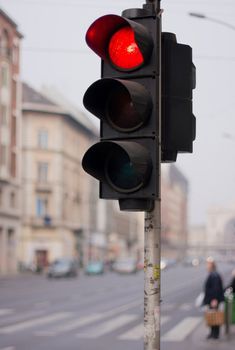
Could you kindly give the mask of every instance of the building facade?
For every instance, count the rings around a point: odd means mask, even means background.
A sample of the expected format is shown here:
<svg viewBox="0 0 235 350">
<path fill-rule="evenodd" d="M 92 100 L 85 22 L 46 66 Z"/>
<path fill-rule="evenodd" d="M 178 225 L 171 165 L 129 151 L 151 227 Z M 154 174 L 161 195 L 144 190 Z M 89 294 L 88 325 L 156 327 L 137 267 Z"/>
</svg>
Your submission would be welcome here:
<svg viewBox="0 0 235 350">
<path fill-rule="evenodd" d="M 81 166 L 82 157 L 86 150 L 95 139 L 95 133 L 89 128 L 79 119 L 42 95 L 27 85 L 23 83 L 23 131 L 22 135 L 23 193 L 22 206 L 23 210 L 22 231 L 19 253 L 20 262 L 25 266 L 34 266 L 39 270 L 55 259 L 61 257 L 75 257 L 82 260 L 84 236 L 90 228 L 91 218 L 96 215 L 92 213 L 92 189 L 90 177 L 86 176 Z"/>
<path fill-rule="evenodd" d="M 207 215 L 206 230 L 207 235 L 206 236 L 206 242 L 207 247 L 211 249 L 212 253 L 214 251 L 220 252 L 220 254 L 233 256 L 234 259 L 235 247 L 235 205 L 231 205 L 226 207 L 218 206 L 211 206 L 208 211 Z"/>
<path fill-rule="evenodd" d="M 20 218 L 21 214 L 20 195 L 21 163 L 21 94 L 20 79 L 19 75 L 20 71 L 20 41 L 22 37 L 18 31 L 17 26 L 7 14 L 0 9 L 0 274 L 9 274 L 17 272 L 17 246 L 20 230 Z"/>
<path fill-rule="evenodd" d="M 130 255 L 137 257 L 138 251 L 142 250 L 143 222 L 137 213 L 121 213 L 116 202 L 99 199 L 99 182 L 85 173 L 81 165 L 82 158 L 86 151 L 96 140 L 96 131 L 91 123 L 82 115 L 63 101 L 62 96 L 58 99 L 55 94 L 47 92 L 42 95 L 27 85 L 23 83 L 23 146 L 22 150 L 23 178 L 23 209 L 22 232 L 19 248 L 20 261 L 24 267 L 44 268 L 55 259 L 63 256 L 78 258 L 82 266 L 90 260 L 114 260 L 121 255 Z"/>
<path fill-rule="evenodd" d="M 174 165 L 162 165 L 162 179 L 161 183 L 162 199 L 162 248 L 162 254 L 177 258 L 184 254 L 187 246 L 188 224 L 188 182 L 186 178 L 178 168 Z"/>
</svg>

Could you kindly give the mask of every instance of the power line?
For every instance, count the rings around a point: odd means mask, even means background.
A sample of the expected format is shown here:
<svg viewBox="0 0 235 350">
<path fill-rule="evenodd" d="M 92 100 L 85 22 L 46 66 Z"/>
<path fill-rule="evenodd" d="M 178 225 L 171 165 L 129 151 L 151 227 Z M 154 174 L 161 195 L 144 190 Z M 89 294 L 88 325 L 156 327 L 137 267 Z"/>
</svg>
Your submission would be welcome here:
<svg viewBox="0 0 235 350">
<path fill-rule="evenodd" d="M 49 53 L 47 54 L 54 53 L 75 54 L 90 54 L 90 51 L 85 49 L 81 49 L 63 48 L 56 48 L 38 47 L 23 47 L 22 50 L 31 53 L 39 53 L 37 52 L 44 53 Z M 226 61 L 235 61 L 235 57 L 233 56 L 222 56 L 202 55 L 194 55 L 194 58 L 199 59 L 207 60 Z"/>
<path fill-rule="evenodd" d="M 60 48 L 56 48 L 36 47 L 23 47 L 22 50 L 34 53 L 39 53 L 37 52 L 46 53 L 56 53 L 81 54 L 86 54 L 90 52 L 88 50 L 76 49 L 70 49 Z"/>
<path fill-rule="evenodd" d="M 219 56 L 203 55 L 195 55 L 194 58 L 199 59 L 209 60 L 224 61 L 235 61 L 235 57 L 231 56 Z"/>
</svg>

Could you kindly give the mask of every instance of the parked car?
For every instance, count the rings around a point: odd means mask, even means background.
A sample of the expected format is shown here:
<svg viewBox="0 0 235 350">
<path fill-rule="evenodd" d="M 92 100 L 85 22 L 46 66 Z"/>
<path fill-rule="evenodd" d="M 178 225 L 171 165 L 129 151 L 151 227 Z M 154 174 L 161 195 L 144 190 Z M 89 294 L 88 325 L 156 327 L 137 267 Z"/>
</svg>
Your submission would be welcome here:
<svg viewBox="0 0 235 350">
<path fill-rule="evenodd" d="M 167 265 L 167 261 L 166 260 L 161 258 L 160 265 L 160 269 L 162 270 L 166 269 Z"/>
<path fill-rule="evenodd" d="M 199 266 L 200 262 L 200 259 L 197 257 L 185 257 L 185 259 L 183 261 L 183 265 L 186 266 L 191 266 L 195 267 Z"/>
<path fill-rule="evenodd" d="M 120 258 L 114 263 L 113 267 L 113 271 L 120 273 L 126 274 L 135 273 L 137 272 L 137 263 L 135 259 L 131 258 Z"/>
<path fill-rule="evenodd" d="M 104 263 L 100 261 L 91 261 L 86 265 L 85 270 L 85 274 L 90 275 L 100 275 L 104 273 Z"/>
<path fill-rule="evenodd" d="M 62 259 L 58 259 L 51 264 L 48 269 L 47 273 L 47 277 L 50 278 L 69 277 L 76 277 L 78 272 L 78 266 L 76 261 L 71 259 L 61 258 Z"/>
</svg>

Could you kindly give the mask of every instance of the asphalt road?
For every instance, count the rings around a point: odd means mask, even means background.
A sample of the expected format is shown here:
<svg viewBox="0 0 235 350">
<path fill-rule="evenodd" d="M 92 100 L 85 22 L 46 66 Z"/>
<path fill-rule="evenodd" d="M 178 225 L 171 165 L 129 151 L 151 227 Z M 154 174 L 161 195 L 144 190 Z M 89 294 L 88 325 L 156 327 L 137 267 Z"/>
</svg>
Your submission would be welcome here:
<svg viewBox="0 0 235 350">
<path fill-rule="evenodd" d="M 26 275 L 10 278 L 0 279 L 0 350 L 106 350 L 110 349 L 115 350 L 143 350 L 143 271 L 133 275 L 124 276 L 113 273 L 107 273 L 102 276 L 85 276 L 81 275 L 77 278 L 70 279 L 48 280 L 45 276 Z M 179 350 L 198 349 L 194 334 L 202 326 L 203 318 L 202 312 L 194 307 L 195 299 L 201 290 L 206 275 L 205 266 L 195 268 L 178 265 L 162 272 L 162 281 L 161 332 L 162 350 Z M 221 265 L 220 269 L 226 279 L 233 266 Z"/>
</svg>

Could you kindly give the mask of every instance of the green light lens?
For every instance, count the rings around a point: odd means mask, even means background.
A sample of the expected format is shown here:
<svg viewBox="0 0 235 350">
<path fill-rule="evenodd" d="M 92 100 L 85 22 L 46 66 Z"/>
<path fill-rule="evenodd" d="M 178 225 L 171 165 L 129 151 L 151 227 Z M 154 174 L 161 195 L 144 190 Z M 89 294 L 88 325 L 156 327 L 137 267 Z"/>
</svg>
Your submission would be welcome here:
<svg viewBox="0 0 235 350">
<path fill-rule="evenodd" d="M 132 164 L 128 156 L 125 152 L 120 149 L 111 152 L 107 160 L 106 167 L 106 173 L 107 179 L 111 186 L 120 191 L 127 192 L 132 192 L 138 189 L 142 186 L 142 180 L 141 175 L 137 173 Z"/>
</svg>

